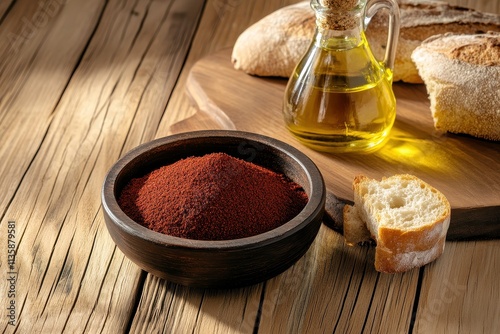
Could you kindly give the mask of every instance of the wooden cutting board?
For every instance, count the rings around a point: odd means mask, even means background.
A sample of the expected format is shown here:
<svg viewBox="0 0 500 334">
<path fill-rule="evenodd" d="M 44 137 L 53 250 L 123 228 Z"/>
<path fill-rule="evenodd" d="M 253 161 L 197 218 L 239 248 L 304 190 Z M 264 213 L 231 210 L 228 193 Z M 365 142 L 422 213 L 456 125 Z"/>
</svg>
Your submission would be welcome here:
<svg viewBox="0 0 500 334">
<path fill-rule="evenodd" d="M 230 50 L 224 50 L 199 61 L 193 66 L 186 84 L 188 94 L 200 111 L 191 118 L 173 126 L 172 131 L 176 132 L 206 129 L 233 129 L 258 133 L 276 138 L 288 143 L 304 152 L 315 162 L 323 174 L 328 190 L 335 195 L 329 203 L 330 208 L 337 208 L 335 197 L 344 202 L 352 201 L 352 180 L 359 173 L 377 179 L 399 173 L 407 173 L 415 175 L 437 188 L 448 198 L 452 207 L 452 217 L 448 238 L 452 240 L 500 237 L 500 142 L 487 141 L 463 135 L 440 134 L 434 129 L 425 86 L 395 83 L 394 88 L 397 100 L 397 117 L 388 142 L 383 148 L 373 154 L 327 154 L 312 150 L 297 141 L 285 128 L 281 113 L 282 99 L 286 83 L 286 79 L 254 77 L 234 69 L 230 61 Z"/>
</svg>

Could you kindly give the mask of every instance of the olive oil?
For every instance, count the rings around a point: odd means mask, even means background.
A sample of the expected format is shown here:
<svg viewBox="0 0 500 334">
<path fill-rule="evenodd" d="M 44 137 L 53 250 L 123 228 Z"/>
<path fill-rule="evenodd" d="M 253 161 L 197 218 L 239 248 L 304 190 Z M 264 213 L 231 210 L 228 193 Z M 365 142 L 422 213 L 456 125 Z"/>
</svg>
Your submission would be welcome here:
<svg viewBox="0 0 500 334">
<path fill-rule="evenodd" d="M 336 153 L 341 152 L 370 152 L 380 147 L 385 141 L 394 123 L 396 112 L 396 102 L 392 87 L 392 69 L 395 46 L 394 41 L 387 50 L 386 59 L 382 62 L 377 61 L 372 53 L 365 36 L 360 7 L 340 14 L 314 0 L 311 5 L 316 11 L 318 27 L 314 38 L 307 52 L 298 64 L 290 78 L 284 96 L 283 112 L 286 126 L 300 141 L 316 150 Z M 346 19 L 347 24 L 339 29 L 337 23 L 342 14 Z"/>
</svg>

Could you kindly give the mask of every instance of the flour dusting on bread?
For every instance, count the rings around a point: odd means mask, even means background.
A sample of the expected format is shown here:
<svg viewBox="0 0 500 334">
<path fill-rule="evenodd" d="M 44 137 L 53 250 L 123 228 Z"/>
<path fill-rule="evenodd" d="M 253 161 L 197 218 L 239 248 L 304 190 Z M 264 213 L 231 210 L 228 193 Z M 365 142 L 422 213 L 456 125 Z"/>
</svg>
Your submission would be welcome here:
<svg viewBox="0 0 500 334">
<path fill-rule="evenodd" d="M 465 134 L 489 140 L 500 140 L 500 32 L 491 32 L 486 34 L 446 34 L 434 36 L 425 41 L 413 52 L 412 57 L 426 86 L 430 101 L 430 106 L 435 128 L 442 132 L 446 131 L 456 133 Z"/>
</svg>

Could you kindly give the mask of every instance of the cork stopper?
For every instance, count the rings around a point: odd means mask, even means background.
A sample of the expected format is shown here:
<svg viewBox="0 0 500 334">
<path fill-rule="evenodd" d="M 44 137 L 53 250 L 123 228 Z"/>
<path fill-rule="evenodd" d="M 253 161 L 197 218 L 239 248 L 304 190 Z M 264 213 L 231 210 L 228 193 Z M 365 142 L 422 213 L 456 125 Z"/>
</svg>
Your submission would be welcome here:
<svg viewBox="0 0 500 334">
<path fill-rule="evenodd" d="M 319 0 L 319 4 L 323 6 L 333 10 L 344 11 L 349 11 L 356 7 L 359 1 L 360 0 Z"/>
<path fill-rule="evenodd" d="M 312 0 L 311 4 L 317 15 L 317 25 L 320 29 L 337 30 L 350 30 L 355 28 L 360 24 L 361 5 L 364 5 L 365 1 L 363 0 Z"/>
</svg>

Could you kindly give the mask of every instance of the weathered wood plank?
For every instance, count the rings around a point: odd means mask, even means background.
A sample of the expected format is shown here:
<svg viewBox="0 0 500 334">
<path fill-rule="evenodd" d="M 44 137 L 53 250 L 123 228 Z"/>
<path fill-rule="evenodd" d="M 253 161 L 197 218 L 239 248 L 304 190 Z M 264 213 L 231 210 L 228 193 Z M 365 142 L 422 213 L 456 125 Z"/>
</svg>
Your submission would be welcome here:
<svg viewBox="0 0 500 334">
<path fill-rule="evenodd" d="M 204 1 L 144 1 L 118 1 L 68 2 L 63 5 L 53 21 L 22 45 L 17 57 L 2 56 L 4 85 L 14 84 L 16 89 L 7 89 L 0 105 L 2 121 L 2 140 L 10 141 L 14 145 L 7 148 L 3 144 L 0 152 L 3 159 L 0 182 L 7 180 L 9 186 L 2 194 L 2 237 L 7 234 L 3 229 L 7 220 L 16 220 L 17 252 L 17 332 L 123 332 L 129 324 L 141 281 L 141 271 L 117 250 L 106 230 L 100 209 L 100 190 L 106 172 L 123 152 L 154 137 L 160 119 L 184 62 Z M 67 50 L 61 49 L 80 26 L 84 28 L 74 44 L 68 43 Z M 26 0 L 18 14 L 25 15 L 29 4 Z M 2 330 L 12 329 L 1 321 Z M 1 291 L 5 289 L 5 280 L 1 280 Z M 5 320 L 5 307 L 0 314 Z M 4 24 L 16 19 L 8 17 Z M 76 57 L 68 60 L 73 52 Z"/>
<path fill-rule="evenodd" d="M 261 287 L 257 285 L 244 289 L 220 290 L 205 290 L 188 288 L 172 284 L 148 274 L 144 289 L 144 293 L 138 307 L 134 321 L 130 332 L 137 333 L 149 332 L 162 333 L 253 333 L 255 322 L 259 308 L 260 293 Z"/>
<path fill-rule="evenodd" d="M 480 242 L 459 242 L 447 243 L 447 248 L 441 259 L 425 268 L 415 322 L 414 333 L 496 333 L 500 328 L 500 284 L 498 277 L 500 270 L 500 241 L 484 241 Z"/>
<path fill-rule="evenodd" d="M 0 166 L 0 183 L 1 240 L 6 236 L 6 220 L 12 220 L 16 222 L 17 259 L 15 268 L 18 272 L 16 288 L 16 315 L 14 319 L 18 324 L 23 313 L 26 325 L 30 326 L 32 317 L 27 310 L 31 299 L 35 298 L 41 281 L 46 274 L 47 263 L 40 263 L 41 252 L 45 251 L 44 255 L 50 262 L 51 255 L 50 240 L 58 235 L 51 220 L 43 218 L 44 205 L 53 199 L 38 195 L 39 189 L 46 189 L 50 195 L 54 186 L 52 177 L 61 167 L 50 161 L 50 153 L 47 166 L 37 166 L 33 163 L 54 116 L 54 111 L 79 59 L 80 55 L 93 31 L 103 7 L 101 1 L 89 1 L 83 6 L 77 4 L 65 5 L 58 2 L 48 12 L 35 1 L 18 1 L 10 9 L 3 21 L 0 32 L 0 78 L 0 122 L 1 126 L 0 139 L 4 144 L 0 146 L 0 155 L 2 159 Z M 40 220 L 44 220 L 44 229 L 50 236 L 46 245 L 41 230 Z M 75 23 L 79 28 L 69 40 L 68 34 Z M 0 326 L 2 330 L 11 329 L 6 322 L 2 321 Z M 42 248 L 32 242 L 37 236 L 42 244 Z M 2 307 L 1 318 L 6 319 L 5 313 L 6 309 Z M 3 279 L 0 284 L 2 292 L 5 286 Z M 86 13 L 87 17 L 81 16 L 82 11 Z"/>
<path fill-rule="evenodd" d="M 193 46 L 186 61 L 185 68 L 180 78 L 177 86 L 167 106 L 166 113 L 167 117 L 163 118 L 158 131 L 158 136 L 166 135 L 172 133 L 170 127 L 174 124 L 194 114 L 196 110 L 185 96 L 185 84 L 190 68 L 194 65 L 196 61 L 203 57 L 225 48 L 231 48 L 240 34 L 249 26 L 268 14 L 282 7 L 290 4 L 299 2 L 301 0 L 280 0 L 258 1 L 232 0 L 211 0 L 206 3 L 203 19 L 193 42 Z"/>
<path fill-rule="evenodd" d="M 0 166 L 0 188 L 0 212 L 3 212 L 40 145 L 52 120 L 54 111 L 69 80 L 83 50 L 97 23 L 102 7 L 101 1 L 87 1 L 85 5 L 60 5 L 44 16 L 37 4 L 30 1 L 18 1 L 1 24 L 0 40 L 0 141 L 9 145 L 0 145 L 0 152 L 3 162 Z M 79 27 L 77 32 L 71 32 L 75 25 Z M 79 15 L 83 12 L 87 13 L 86 17 Z M 72 36 L 67 36 L 70 31 Z"/>
</svg>

